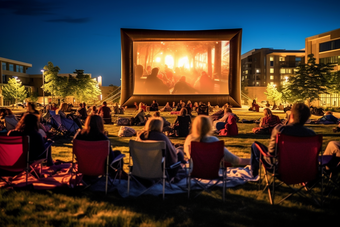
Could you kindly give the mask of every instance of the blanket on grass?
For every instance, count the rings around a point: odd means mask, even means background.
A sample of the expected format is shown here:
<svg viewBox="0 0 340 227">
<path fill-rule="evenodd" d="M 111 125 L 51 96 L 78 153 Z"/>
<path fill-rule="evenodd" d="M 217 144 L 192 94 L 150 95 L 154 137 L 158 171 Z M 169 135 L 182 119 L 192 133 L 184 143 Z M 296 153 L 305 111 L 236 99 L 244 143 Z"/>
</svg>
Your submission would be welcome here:
<svg viewBox="0 0 340 227">
<path fill-rule="evenodd" d="M 247 166 L 243 168 L 240 167 L 236 168 L 227 167 L 227 187 L 235 187 L 239 185 L 242 185 L 249 181 L 257 181 L 259 177 L 253 177 L 251 173 L 250 166 Z M 167 182 L 165 188 L 165 194 L 170 194 L 187 193 L 187 187 L 186 178 L 185 178 L 176 183 L 171 183 L 171 187 Z M 117 179 L 109 183 L 108 191 L 112 191 L 117 190 L 120 195 L 124 198 L 128 197 L 127 190 L 127 180 L 121 180 L 119 184 L 119 179 Z M 130 187 L 130 196 L 135 197 L 139 196 L 146 188 L 137 183 L 133 180 L 131 180 Z M 147 191 L 143 194 L 153 195 L 155 196 L 162 195 L 162 185 L 163 184 L 159 183 L 154 185 Z M 90 190 L 97 191 L 104 191 L 105 187 L 105 179 L 102 179 L 94 185 L 90 187 Z M 191 189 L 196 190 L 201 189 L 192 179 L 191 184 Z M 204 180 L 200 183 L 206 184 L 210 181 Z M 219 187 L 223 187 L 222 182 L 216 185 Z"/>
</svg>

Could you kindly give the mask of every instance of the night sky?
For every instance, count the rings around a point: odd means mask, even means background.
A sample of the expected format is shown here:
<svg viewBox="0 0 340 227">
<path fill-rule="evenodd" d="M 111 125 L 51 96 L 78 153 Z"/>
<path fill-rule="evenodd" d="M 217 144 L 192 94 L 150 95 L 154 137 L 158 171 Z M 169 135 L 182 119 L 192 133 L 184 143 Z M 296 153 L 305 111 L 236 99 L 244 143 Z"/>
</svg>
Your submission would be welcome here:
<svg viewBox="0 0 340 227">
<path fill-rule="evenodd" d="M 0 36 L 0 57 L 31 63 L 33 67 L 28 70 L 28 74 L 39 74 L 44 65 L 49 61 L 61 68 L 60 73 L 72 73 L 76 69 L 82 69 L 96 77 L 100 75 L 103 77 L 103 85 L 120 85 L 121 48 L 120 37 L 120 28 L 131 28 L 169 30 L 200 30 L 219 29 L 242 28 L 242 54 L 254 48 L 269 48 L 295 50 L 305 48 L 305 38 L 340 28 L 340 19 L 339 15 L 340 1 L 336 0 L 324 0 L 244 1 L 213 0 L 205 1 L 193 0 L 151 1 L 134 1 L 98 0 L 94 1 L 86 0 L 0 0 L 0 19 L 1 23 Z"/>
</svg>

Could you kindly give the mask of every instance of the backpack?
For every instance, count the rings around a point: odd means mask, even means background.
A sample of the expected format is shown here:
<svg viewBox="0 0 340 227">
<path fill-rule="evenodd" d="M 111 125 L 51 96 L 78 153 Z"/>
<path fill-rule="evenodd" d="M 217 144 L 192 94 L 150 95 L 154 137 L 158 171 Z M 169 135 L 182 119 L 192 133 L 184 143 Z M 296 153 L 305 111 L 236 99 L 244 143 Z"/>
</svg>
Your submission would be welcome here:
<svg viewBox="0 0 340 227">
<path fill-rule="evenodd" d="M 120 126 L 129 126 L 130 124 L 130 119 L 126 118 L 118 118 L 117 121 L 117 125 Z"/>
<path fill-rule="evenodd" d="M 125 126 L 121 126 L 119 130 L 118 135 L 120 137 L 131 137 L 135 135 L 136 135 L 136 131 L 133 128 Z"/>
</svg>

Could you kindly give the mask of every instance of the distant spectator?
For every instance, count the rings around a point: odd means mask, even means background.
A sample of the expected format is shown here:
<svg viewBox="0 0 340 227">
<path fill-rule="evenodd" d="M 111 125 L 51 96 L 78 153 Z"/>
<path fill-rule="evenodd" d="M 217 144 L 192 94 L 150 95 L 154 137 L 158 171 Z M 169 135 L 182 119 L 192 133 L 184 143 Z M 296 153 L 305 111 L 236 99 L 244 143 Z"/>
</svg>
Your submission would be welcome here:
<svg viewBox="0 0 340 227">
<path fill-rule="evenodd" d="M 97 115 L 98 114 L 98 110 L 96 106 L 95 105 L 91 107 L 91 110 L 90 115 Z"/>
<path fill-rule="evenodd" d="M 157 100 L 153 100 L 151 105 L 150 106 L 150 111 L 158 111 L 159 104 L 155 101 Z"/>
<path fill-rule="evenodd" d="M 105 124 L 110 124 L 112 122 L 111 117 L 111 110 L 108 106 L 107 108 L 107 103 L 104 101 L 102 106 L 100 107 L 99 107 L 98 111 L 98 115 L 102 117 L 104 121 Z"/>
<path fill-rule="evenodd" d="M 334 124 L 338 123 L 338 118 L 335 117 L 331 111 L 327 111 L 324 116 L 318 119 L 318 123 L 327 124 Z"/>
<path fill-rule="evenodd" d="M 77 112 L 78 117 L 82 120 L 86 120 L 87 116 L 87 112 L 85 108 L 84 103 L 82 103 L 84 104 L 80 103 Z"/>
<path fill-rule="evenodd" d="M 186 137 L 189 133 L 189 131 L 191 123 L 191 118 L 188 114 L 187 116 L 187 110 L 186 108 L 182 108 L 179 117 L 178 115 L 174 123 L 175 136 L 176 135 L 182 137 Z"/>
<path fill-rule="evenodd" d="M 259 127 L 253 128 L 254 129 L 252 131 L 256 134 L 268 134 L 270 135 L 273 129 L 276 125 L 281 124 L 281 122 L 278 116 L 272 114 L 271 110 L 269 108 L 265 108 L 263 112 L 264 113 L 264 117 L 262 118 L 260 122 Z"/>
</svg>

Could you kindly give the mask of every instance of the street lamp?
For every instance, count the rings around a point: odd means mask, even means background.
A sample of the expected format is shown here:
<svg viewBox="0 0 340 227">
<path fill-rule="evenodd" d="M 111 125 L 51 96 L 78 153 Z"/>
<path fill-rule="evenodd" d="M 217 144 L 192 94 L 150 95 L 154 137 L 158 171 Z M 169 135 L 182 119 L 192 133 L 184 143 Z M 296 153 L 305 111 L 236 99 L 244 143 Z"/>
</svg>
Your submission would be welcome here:
<svg viewBox="0 0 340 227">
<path fill-rule="evenodd" d="M 47 71 L 43 69 L 41 70 L 42 74 L 42 78 L 43 92 L 43 105 L 45 108 L 45 102 L 44 89 L 44 72 Z"/>
</svg>

